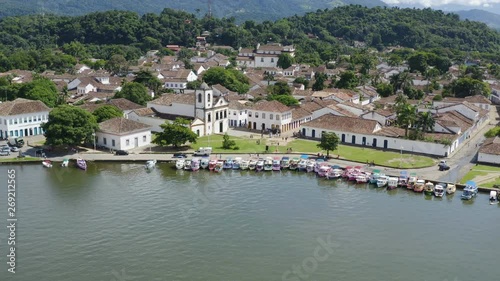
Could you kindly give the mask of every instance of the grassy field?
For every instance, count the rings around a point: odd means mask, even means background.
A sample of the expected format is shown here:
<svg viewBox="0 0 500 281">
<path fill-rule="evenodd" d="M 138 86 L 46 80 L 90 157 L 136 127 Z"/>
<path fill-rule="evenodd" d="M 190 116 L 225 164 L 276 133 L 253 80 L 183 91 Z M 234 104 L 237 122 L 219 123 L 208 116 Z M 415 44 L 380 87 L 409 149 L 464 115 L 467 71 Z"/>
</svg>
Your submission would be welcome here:
<svg viewBox="0 0 500 281">
<path fill-rule="evenodd" d="M 16 158 L 0 158 L 0 162 L 19 162 L 36 161 L 40 161 L 40 158 L 30 157 L 19 158 L 15 157 Z"/>
<path fill-rule="evenodd" d="M 465 183 L 466 181 L 473 180 L 477 182 L 479 186 L 484 187 L 492 187 L 495 185 L 500 185 L 500 167 L 483 165 L 476 165 L 461 179 L 460 183 Z"/>
<path fill-rule="evenodd" d="M 278 147 L 278 141 L 271 143 L 265 142 L 269 139 L 255 139 L 231 137 L 236 143 L 238 150 L 228 150 L 222 149 L 222 135 L 213 135 L 199 138 L 197 143 L 191 146 L 194 149 L 209 146 L 213 148 L 213 153 L 265 153 L 266 145 L 269 145 L 269 152 L 287 153 L 287 149 L 291 148 L 293 153 L 315 154 L 320 153 L 326 154 L 326 151 L 323 151 L 317 147 L 318 141 L 304 140 L 299 139 L 289 142 L 286 146 L 282 142 Z M 380 165 L 392 167 L 411 168 L 416 168 L 427 167 L 435 165 L 435 161 L 428 157 L 411 155 L 411 157 L 407 154 L 403 154 L 403 160 L 400 153 L 392 152 L 386 152 L 374 149 L 348 146 L 340 145 L 337 151 L 330 151 L 330 156 L 335 157 L 339 154 L 341 159 L 365 163 L 373 161 L 376 165 Z"/>
</svg>

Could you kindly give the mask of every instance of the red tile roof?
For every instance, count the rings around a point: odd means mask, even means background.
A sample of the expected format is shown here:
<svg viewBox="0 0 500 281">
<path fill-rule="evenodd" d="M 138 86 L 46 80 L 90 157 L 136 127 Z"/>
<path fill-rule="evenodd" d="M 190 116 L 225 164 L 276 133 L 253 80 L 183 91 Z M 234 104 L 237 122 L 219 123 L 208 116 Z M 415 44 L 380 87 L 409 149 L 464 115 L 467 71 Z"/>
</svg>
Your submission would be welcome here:
<svg viewBox="0 0 500 281">
<path fill-rule="evenodd" d="M 151 126 L 135 121 L 127 119 L 120 117 L 117 118 L 113 118 L 99 123 L 99 131 L 106 133 L 116 134 L 121 135 L 134 132 L 148 130 Z"/>
<path fill-rule="evenodd" d="M 332 114 L 327 114 L 318 118 L 306 123 L 301 125 L 314 128 L 325 129 L 335 131 L 349 132 L 363 134 L 373 134 L 378 130 L 377 125 L 379 125 L 378 121 L 359 118 L 341 116 L 337 116 Z"/>
</svg>

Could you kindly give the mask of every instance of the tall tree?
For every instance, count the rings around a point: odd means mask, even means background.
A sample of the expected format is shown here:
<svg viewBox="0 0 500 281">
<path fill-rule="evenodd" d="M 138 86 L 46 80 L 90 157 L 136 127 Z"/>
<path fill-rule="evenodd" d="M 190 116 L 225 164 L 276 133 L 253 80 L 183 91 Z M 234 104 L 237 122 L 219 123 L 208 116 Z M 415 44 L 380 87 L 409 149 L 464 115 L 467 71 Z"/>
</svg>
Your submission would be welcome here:
<svg viewBox="0 0 500 281">
<path fill-rule="evenodd" d="M 158 95 L 162 86 L 162 84 L 158 77 L 154 76 L 151 71 L 145 70 L 140 70 L 140 71 L 136 73 L 136 77 L 134 78 L 134 82 L 140 83 L 152 90 L 155 94 L 156 95 Z"/>
<path fill-rule="evenodd" d="M 55 85 L 51 80 L 41 77 L 37 77 L 31 82 L 23 84 L 19 90 L 18 96 L 24 98 L 34 100 L 39 100 L 46 104 L 49 107 L 56 107 L 57 103 L 59 95 L 58 96 L 58 91 Z"/>
<path fill-rule="evenodd" d="M 346 89 L 353 89 L 359 85 L 359 79 L 356 74 L 352 71 L 344 71 L 340 76 L 340 78 L 335 85 L 337 88 Z"/>
<path fill-rule="evenodd" d="M 417 116 L 416 122 L 416 126 L 418 130 L 419 129 L 424 133 L 428 132 L 433 130 L 435 125 L 435 121 L 433 116 L 431 112 L 419 112 Z"/>
<path fill-rule="evenodd" d="M 128 100 L 141 105 L 146 105 L 147 102 L 151 100 L 151 96 L 148 94 L 148 90 L 147 89 L 143 84 L 135 82 L 128 82 L 123 86 L 121 91 L 120 91 L 115 94 L 114 98 L 123 98 L 128 99 Z"/>
<path fill-rule="evenodd" d="M 405 129 L 405 137 L 408 137 L 408 131 L 411 126 L 415 123 L 417 116 L 417 108 L 410 104 L 406 103 L 401 105 L 397 108 L 396 114 L 397 122 L 399 126 Z"/>
<path fill-rule="evenodd" d="M 105 69 L 113 73 L 114 74 L 120 74 L 125 71 L 128 67 L 128 63 L 126 59 L 123 55 L 117 54 L 111 56 L 111 57 L 107 62 L 105 66 Z"/>
<path fill-rule="evenodd" d="M 172 145 L 176 148 L 188 142 L 192 143 L 196 143 L 198 137 L 197 134 L 192 131 L 190 127 L 190 121 L 182 118 L 176 118 L 172 123 L 168 122 L 168 121 L 160 126 L 164 130 L 156 134 L 156 137 L 153 141 L 153 143 L 161 146 L 165 146 Z"/>
<path fill-rule="evenodd" d="M 46 140 L 46 144 L 55 146 L 70 145 L 80 145 L 81 143 L 92 139 L 92 134 L 97 130 L 98 126 L 95 117 L 87 111 L 78 107 L 66 105 L 55 107 L 49 114 L 48 122 L 42 125 L 42 127 L 45 131 Z"/>
<path fill-rule="evenodd" d="M 315 91 L 320 91 L 324 89 L 325 87 L 325 81 L 327 80 L 327 76 L 325 73 L 321 73 L 319 72 L 315 74 L 315 81 L 312 87 L 312 90 Z"/>
<path fill-rule="evenodd" d="M 277 62 L 277 66 L 283 68 L 281 69 L 286 69 L 288 68 L 295 62 L 294 59 L 291 55 L 286 53 L 281 53 L 283 54 L 280 54 Z"/>
<path fill-rule="evenodd" d="M 123 117 L 123 112 L 118 108 L 114 106 L 110 105 L 105 105 L 96 109 L 92 114 L 95 116 L 97 123 L 100 123 L 107 120 L 117 117 Z"/>
<path fill-rule="evenodd" d="M 326 150 L 327 154 L 327 157 L 329 157 L 329 151 L 333 151 L 337 149 L 339 142 L 339 138 L 336 133 L 332 132 L 328 133 L 329 132 L 326 132 L 322 134 L 320 143 L 316 146 L 324 150 Z"/>
</svg>

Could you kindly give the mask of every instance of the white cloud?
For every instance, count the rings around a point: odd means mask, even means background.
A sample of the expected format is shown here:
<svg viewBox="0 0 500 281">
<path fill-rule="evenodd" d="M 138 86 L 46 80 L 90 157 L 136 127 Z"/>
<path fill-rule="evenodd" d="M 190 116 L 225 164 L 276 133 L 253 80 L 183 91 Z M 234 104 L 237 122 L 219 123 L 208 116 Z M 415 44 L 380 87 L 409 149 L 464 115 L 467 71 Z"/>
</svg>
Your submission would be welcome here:
<svg viewBox="0 0 500 281">
<path fill-rule="evenodd" d="M 426 7 L 441 6 L 439 5 L 454 4 L 468 6 L 480 6 L 487 7 L 493 4 L 499 4 L 500 0 L 383 0 L 385 3 L 397 5 L 398 4 L 418 4 L 422 5 Z"/>
</svg>

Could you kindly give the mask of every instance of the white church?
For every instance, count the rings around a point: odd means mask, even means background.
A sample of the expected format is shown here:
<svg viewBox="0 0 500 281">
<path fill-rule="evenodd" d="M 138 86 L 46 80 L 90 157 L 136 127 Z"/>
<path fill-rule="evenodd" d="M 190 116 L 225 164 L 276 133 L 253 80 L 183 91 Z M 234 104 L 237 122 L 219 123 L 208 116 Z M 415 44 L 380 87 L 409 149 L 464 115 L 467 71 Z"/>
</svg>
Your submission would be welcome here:
<svg viewBox="0 0 500 281">
<path fill-rule="evenodd" d="M 224 134 L 229 129 L 229 103 L 223 95 L 214 95 L 213 89 L 203 82 L 202 85 L 193 93 L 171 94 L 164 94 L 160 97 L 147 103 L 147 108 L 137 109 L 128 114 L 128 119 L 138 121 L 152 126 L 152 131 L 161 131 L 160 125 L 168 120 L 172 121 L 179 117 L 191 120 L 191 130 L 201 136 L 215 134 Z"/>
</svg>

